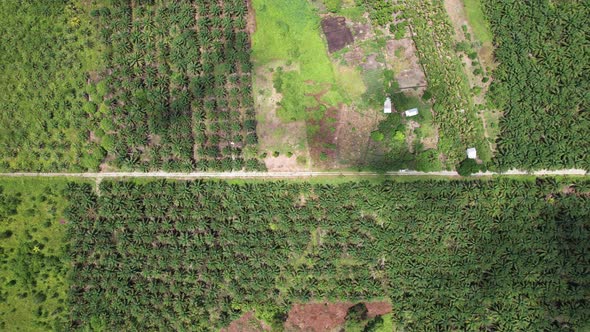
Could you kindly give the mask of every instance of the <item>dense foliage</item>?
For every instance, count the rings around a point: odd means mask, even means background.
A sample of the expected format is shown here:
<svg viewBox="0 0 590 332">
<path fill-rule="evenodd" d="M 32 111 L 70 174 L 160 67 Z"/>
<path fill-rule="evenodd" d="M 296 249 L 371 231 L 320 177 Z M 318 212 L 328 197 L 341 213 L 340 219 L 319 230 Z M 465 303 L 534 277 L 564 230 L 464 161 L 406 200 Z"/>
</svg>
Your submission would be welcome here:
<svg viewBox="0 0 590 332">
<path fill-rule="evenodd" d="M 588 300 L 590 277 L 589 268 L 590 184 L 588 180 L 571 181 L 541 178 L 534 180 L 443 181 L 326 184 L 270 182 L 233 185 L 223 182 L 102 182 L 98 198 L 89 185 L 71 184 L 68 189 L 73 261 L 72 318 L 73 329 L 98 328 L 109 330 L 212 330 L 249 310 L 285 312 L 292 302 L 316 300 L 345 300 L 391 299 L 395 323 L 417 331 L 472 330 L 585 330 L 590 320 Z"/>
<path fill-rule="evenodd" d="M 446 155 L 448 166 L 453 166 L 465 158 L 465 147 L 477 147 L 479 158 L 485 161 L 491 160 L 491 150 L 484 137 L 483 124 L 477 113 L 470 92 L 469 82 L 465 74 L 460 60 L 455 51 L 455 42 L 454 31 L 442 1 L 436 0 L 421 1 L 417 0 L 407 0 L 405 4 L 405 14 L 410 20 L 414 39 L 425 72 L 427 76 L 429 89 L 435 102 L 434 107 L 434 121 L 438 127 L 440 135 L 439 150 Z"/>
<path fill-rule="evenodd" d="M 76 6 L 77 1 L 56 0 L 48 1 L 27 1 L 5 0 L 0 2 L 0 72 L 0 171 L 81 171 L 97 169 L 104 156 L 104 151 L 95 143 L 89 141 L 89 132 L 95 123 L 83 109 L 86 100 L 87 74 L 100 66 L 99 44 L 95 42 L 94 32 L 88 16 L 88 7 L 84 5 Z"/>
<path fill-rule="evenodd" d="M 61 218 L 65 202 L 61 192 L 65 185 L 65 181 L 49 180 L 30 180 L 0 179 L 0 331 L 63 331 L 67 325 L 67 305 L 68 284 L 67 273 L 69 266 L 66 256 L 66 242 L 64 238 L 67 226 Z"/>
<path fill-rule="evenodd" d="M 517 168 L 530 169 L 590 168 L 590 146 L 588 136 L 590 126 L 589 97 L 590 85 L 590 50 L 588 46 L 590 31 L 590 8 L 587 1 L 550 1 L 546 0 L 524 1 L 500 1 L 484 0 L 484 8 L 492 27 L 496 49 L 495 55 L 500 64 L 494 73 L 493 97 L 499 108 L 505 111 L 500 123 L 501 131 L 496 158 L 497 166 L 501 169 Z"/>
<path fill-rule="evenodd" d="M 104 75 L 108 94 L 88 107 L 103 117 L 101 128 L 97 133 L 102 145 L 109 153 L 110 164 L 117 168 L 126 169 L 187 171 L 195 168 L 222 170 L 260 169 L 261 165 L 256 159 L 244 161 L 248 147 L 257 144 L 255 115 L 251 90 L 251 66 L 249 56 L 250 42 L 246 27 L 247 2 L 240 0 L 202 0 L 198 1 L 186 0 L 165 2 L 112 0 L 111 4 L 91 12 L 100 23 L 102 40 L 110 49 L 106 55 L 110 68 Z"/>
</svg>

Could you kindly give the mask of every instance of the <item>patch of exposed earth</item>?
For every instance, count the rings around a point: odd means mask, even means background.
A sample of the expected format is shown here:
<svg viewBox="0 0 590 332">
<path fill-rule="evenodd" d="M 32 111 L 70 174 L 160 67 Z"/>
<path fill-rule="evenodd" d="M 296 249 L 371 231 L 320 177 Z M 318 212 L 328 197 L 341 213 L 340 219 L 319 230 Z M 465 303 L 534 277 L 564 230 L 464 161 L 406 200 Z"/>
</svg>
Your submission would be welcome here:
<svg viewBox="0 0 590 332">
<path fill-rule="evenodd" d="M 288 315 L 288 319 L 285 323 L 285 330 L 294 332 L 296 331 L 317 332 L 340 331 L 345 320 L 348 309 L 354 304 L 350 302 L 342 302 L 338 303 L 317 303 L 297 304 L 293 305 Z M 391 312 L 392 308 L 390 303 L 385 302 L 371 302 L 365 303 L 368 310 L 368 317 L 372 318 L 379 315 L 383 315 Z"/>
<path fill-rule="evenodd" d="M 350 22 L 351 29 L 355 40 L 357 41 L 361 41 L 368 40 L 374 38 L 375 35 L 372 28 L 371 24 L 367 23 L 352 22 L 351 24 Z"/>
<path fill-rule="evenodd" d="M 410 153 L 414 153 L 414 142 L 416 138 L 416 135 L 415 130 L 420 127 L 419 123 L 413 120 L 408 120 L 406 126 L 406 145 Z"/>
<path fill-rule="evenodd" d="M 343 167 L 350 166 L 348 167 L 357 166 L 363 164 L 366 156 L 367 150 L 371 140 L 370 135 L 384 117 L 382 113 L 371 110 L 361 113 L 345 105 L 340 110 L 339 122 L 337 127 L 335 139 L 338 155 L 339 162 Z"/>
<path fill-rule="evenodd" d="M 263 322 L 257 319 L 252 312 L 248 312 L 240 317 L 240 318 L 231 322 L 229 326 L 220 330 L 220 332 L 256 332 L 271 331 L 271 328 Z"/>
<path fill-rule="evenodd" d="M 308 157 L 306 124 L 304 120 L 298 121 L 283 122 L 277 115 L 278 105 L 282 98 L 282 94 L 278 93 L 274 87 L 272 77 L 273 73 L 281 66 L 286 71 L 297 70 L 296 66 L 286 66 L 284 62 L 276 61 L 266 66 L 258 67 L 255 71 L 253 92 L 258 124 L 257 127 L 257 133 L 259 141 L 259 148 L 262 152 L 266 152 L 270 155 L 274 151 L 280 150 L 282 153 L 291 152 L 296 156 Z M 306 170 L 307 166 L 291 161 L 292 158 L 273 158 L 266 158 L 265 162 L 266 166 L 269 171 L 285 171 Z"/>
<path fill-rule="evenodd" d="M 386 46 L 386 57 L 388 65 L 392 68 L 395 73 L 395 77 L 402 89 L 414 87 L 422 87 L 427 85 L 426 77 L 419 63 L 419 59 L 417 55 L 417 51 L 411 38 L 405 38 L 400 40 L 396 40 L 392 39 L 387 41 Z"/>
</svg>

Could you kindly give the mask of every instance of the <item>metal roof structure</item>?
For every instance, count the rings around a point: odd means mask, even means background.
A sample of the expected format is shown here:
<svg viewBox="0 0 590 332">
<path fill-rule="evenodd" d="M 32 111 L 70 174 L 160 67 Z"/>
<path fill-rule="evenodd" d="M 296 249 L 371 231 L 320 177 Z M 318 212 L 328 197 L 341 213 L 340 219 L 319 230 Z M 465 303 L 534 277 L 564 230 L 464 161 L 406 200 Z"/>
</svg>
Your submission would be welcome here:
<svg viewBox="0 0 590 332">
<path fill-rule="evenodd" d="M 391 99 L 388 97 L 387 97 L 384 104 L 384 113 L 389 114 L 387 113 L 392 113 L 392 106 Z"/>
<path fill-rule="evenodd" d="M 417 108 L 413 108 L 405 111 L 405 116 L 407 117 L 411 117 L 417 115 L 419 114 L 417 113 L 419 113 Z"/>
</svg>

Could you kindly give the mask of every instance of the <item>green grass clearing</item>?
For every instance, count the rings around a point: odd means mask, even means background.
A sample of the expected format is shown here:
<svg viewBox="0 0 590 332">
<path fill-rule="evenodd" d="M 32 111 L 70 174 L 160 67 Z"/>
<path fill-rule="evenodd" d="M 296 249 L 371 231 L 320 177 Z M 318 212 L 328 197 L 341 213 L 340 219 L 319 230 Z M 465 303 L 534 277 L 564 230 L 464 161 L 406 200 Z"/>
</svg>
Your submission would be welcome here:
<svg viewBox="0 0 590 332">
<path fill-rule="evenodd" d="M 327 52 L 325 43 L 321 36 L 319 16 L 310 3 L 304 0 L 297 0 L 286 2 L 280 2 L 265 0 L 254 0 L 253 3 L 256 14 L 257 28 L 256 32 L 252 37 L 252 56 L 254 65 L 258 67 L 264 66 L 274 61 L 281 60 L 294 64 L 299 70 L 276 71 L 273 75 L 275 86 L 284 95 L 280 103 L 279 116 L 283 121 L 293 121 L 307 118 L 306 108 L 312 108 L 319 105 L 310 95 L 319 93 L 327 90 L 329 97 L 326 101 L 332 106 L 349 102 L 346 91 L 337 85 L 337 77 Z M 347 73 L 340 81 L 349 77 Z"/>
<path fill-rule="evenodd" d="M 482 7 L 480 0 L 463 0 L 466 15 L 469 23 L 472 28 L 476 38 L 482 43 L 491 43 L 493 39 L 493 36 L 483 12 Z"/>
<path fill-rule="evenodd" d="M 68 226 L 63 218 L 63 211 L 67 203 L 62 194 L 68 179 L 28 178 L 24 179 L 0 178 L 0 246 L 2 255 L 3 267 L 0 273 L 0 290 L 2 294 L 0 304 L 0 329 L 6 331 L 37 331 L 64 330 L 68 320 L 67 295 L 69 287 L 68 272 L 68 260 L 66 252 L 66 230 Z"/>
</svg>

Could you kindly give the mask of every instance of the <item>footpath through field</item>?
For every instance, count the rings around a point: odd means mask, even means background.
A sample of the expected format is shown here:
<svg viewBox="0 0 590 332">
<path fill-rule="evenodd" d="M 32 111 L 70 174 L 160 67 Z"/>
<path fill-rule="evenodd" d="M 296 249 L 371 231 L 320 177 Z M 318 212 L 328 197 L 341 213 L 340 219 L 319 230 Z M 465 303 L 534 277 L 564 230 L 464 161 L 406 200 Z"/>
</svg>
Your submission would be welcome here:
<svg viewBox="0 0 590 332">
<path fill-rule="evenodd" d="M 108 178 L 159 178 L 182 179 L 212 178 L 227 179 L 250 179 L 257 178 L 261 179 L 278 178 L 294 178 L 331 177 L 363 177 L 386 176 L 414 176 L 437 177 L 455 177 L 459 176 L 457 172 L 453 171 L 425 172 L 413 171 L 400 171 L 380 173 L 376 172 L 332 171 L 303 171 L 281 172 L 193 172 L 186 173 L 176 172 L 130 172 L 78 173 L 26 173 L 22 172 L 8 173 L 0 173 L 0 177 L 74 177 L 99 179 Z M 501 173 L 489 172 L 473 174 L 473 176 L 479 177 L 496 176 L 525 176 L 564 175 L 588 175 L 586 171 L 581 169 L 568 169 L 551 171 L 547 170 L 533 171 L 530 172 L 517 170 L 512 170 Z"/>
</svg>

